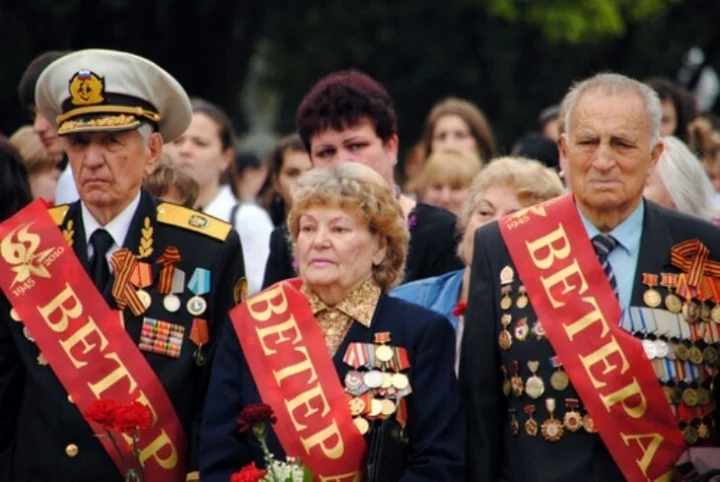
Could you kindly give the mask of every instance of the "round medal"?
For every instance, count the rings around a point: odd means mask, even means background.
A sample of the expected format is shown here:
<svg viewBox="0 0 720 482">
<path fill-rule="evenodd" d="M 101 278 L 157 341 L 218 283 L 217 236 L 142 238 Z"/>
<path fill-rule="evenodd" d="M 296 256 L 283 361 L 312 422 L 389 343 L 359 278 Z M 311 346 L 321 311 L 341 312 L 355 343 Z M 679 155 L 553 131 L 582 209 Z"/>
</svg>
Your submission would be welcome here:
<svg viewBox="0 0 720 482">
<path fill-rule="evenodd" d="M 682 393 L 682 400 L 686 405 L 690 407 L 694 407 L 698 405 L 698 393 L 695 389 L 691 388 L 686 388 Z"/>
<path fill-rule="evenodd" d="M 371 401 L 370 407 L 369 416 L 374 417 L 376 417 L 382 413 L 382 406 L 383 408 L 382 400 L 375 398 L 374 397 Z"/>
<path fill-rule="evenodd" d="M 701 406 L 706 405 L 711 402 L 710 401 L 710 391 L 703 387 L 701 387 L 697 389 L 697 398 L 698 406 Z"/>
<path fill-rule="evenodd" d="M 362 435 L 366 434 L 369 430 L 369 423 L 365 418 L 359 417 L 353 418 L 353 422 L 355 426 Z"/>
<path fill-rule="evenodd" d="M 718 360 L 718 353 L 716 349 L 712 346 L 707 346 L 702 353 L 703 357 L 703 361 L 707 364 L 714 365 Z"/>
<path fill-rule="evenodd" d="M 361 398 L 353 398 L 348 401 L 350 411 L 352 416 L 356 416 L 362 414 L 366 407 L 365 401 Z"/>
<path fill-rule="evenodd" d="M 17 312 L 13 307 L 10 311 L 10 315 L 11 319 L 17 322 L 21 322 L 21 320 Z"/>
<path fill-rule="evenodd" d="M 557 370 L 552 374 L 550 382 L 552 387 L 557 391 L 562 391 L 566 389 L 569 385 L 569 379 L 567 375 L 564 370 Z"/>
<path fill-rule="evenodd" d="M 196 295 L 189 299 L 186 306 L 187 310 L 191 315 L 196 316 L 200 316 L 206 311 L 207 307 L 207 302 L 201 297 Z"/>
<path fill-rule="evenodd" d="M 716 323 L 720 323 L 720 304 L 717 304 L 712 308 L 711 313 L 711 320 Z"/>
<path fill-rule="evenodd" d="M 387 362 L 392 359 L 394 354 L 392 348 L 386 345 L 381 345 L 376 347 L 375 354 L 377 359 L 383 362 Z"/>
<path fill-rule="evenodd" d="M 516 305 L 518 309 L 523 309 L 527 307 L 528 303 L 528 298 L 525 293 L 523 293 L 517 298 L 516 303 Z"/>
<path fill-rule="evenodd" d="M 551 442 L 555 442 L 560 440 L 563 434 L 564 430 L 562 423 L 558 419 L 551 418 L 544 421 L 541 426 L 541 433 L 545 439 Z"/>
<path fill-rule="evenodd" d="M 502 310 L 508 310 L 511 308 L 512 304 L 511 298 L 510 298 L 509 294 L 507 294 L 501 299 L 500 306 Z"/>
<path fill-rule="evenodd" d="M 689 360 L 694 364 L 698 365 L 703 363 L 703 355 L 701 350 L 696 346 L 692 346 L 689 350 L 688 355 Z"/>
<path fill-rule="evenodd" d="M 503 380 L 502 387 L 502 391 L 505 396 L 509 396 L 511 391 L 511 384 L 510 379 L 506 378 Z"/>
<path fill-rule="evenodd" d="M 668 348 L 668 344 L 664 341 L 660 339 L 656 339 L 654 342 L 655 348 L 655 352 L 656 358 L 663 358 L 667 357 L 669 351 Z"/>
<path fill-rule="evenodd" d="M 376 370 L 372 370 L 367 372 L 363 376 L 363 380 L 365 385 L 370 388 L 373 389 L 381 387 L 384 379 L 384 376 L 382 372 Z"/>
<path fill-rule="evenodd" d="M 677 359 L 676 352 L 677 344 L 676 344 L 672 342 L 668 342 L 667 345 L 667 349 L 668 351 L 666 356 L 669 360 L 673 361 Z"/>
<path fill-rule="evenodd" d="M 398 390 L 402 390 L 406 389 L 409 385 L 409 381 L 408 377 L 404 374 L 400 373 L 395 373 L 392 377 L 392 385 Z"/>
<path fill-rule="evenodd" d="M 643 339 L 642 342 L 643 348 L 648 359 L 652 360 L 652 359 L 656 358 L 655 347 L 653 340 L 647 339 Z"/>
<path fill-rule="evenodd" d="M 393 386 L 392 379 L 392 375 L 389 373 L 383 373 L 383 381 L 381 385 L 381 388 L 385 389 L 389 389 Z"/>
<path fill-rule="evenodd" d="M 699 317 L 699 309 L 696 303 L 687 299 L 686 301 L 682 306 L 681 310 L 684 317 L 687 322 L 692 324 L 698 321 Z"/>
<path fill-rule="evenodd" d="M 711 320 L 711 308 L 704 302 L 702 302 L 700 306 L 700 313 L 699 315 L 701 320 L 706 322 Z"/>
<path fill-rule="evenodd" d="M 195 361 L 197 366 L 203 366 L 207 363 L 207 359 L 200 348 L 198 347 L 195 351 L 193 355 Z"/>
<path fill-rule="evenodd" d="M 662 297 L 658 291 L 652 288 L 650 288 L 644 292 L 643 296 L 643 300 L 647 306 L 652 308 L 656 308 L 661 305 L 662 301 Z"/>
<path fill-rule="evenodd" d="M 391 415 L 395 412 L 396 408 L 396 406 L 394 402 L 389 399 L 383 399 L 381 403 L 382 403 L 382 407 L 381 411 L 382 415 L 386 416 L 390 416 Z"/>
<path fill-rule="evenodd" d="M 569 411 L 565 413 L 563 421 L 563 425 L 567 430 L 571 432 L 575 432 L 579 430 L 583 425 L 581 416 L 579 412 L 575 411 Z"/>
<path fill-rule="evenodd" d="M 527 379 L 525 386 L 525 391 L 527 395 L 534 399 L 537 399 L 541 397 L 545 390 L 544 381 L 539 377 L 534 375 Z"/>
<path fill-rule="evenodd" d="M 164 297 L 163 301 L 163 305 L 167 311 L 173 313 L 178 311 L 181 305 L 180 299 L 175 294 L 169 294 Z"/>
<path fill-rule="evenodd" d="M 687 346 L 687 345 L 680 343 L 682 344 L 677 344 L 675 348 L 675 355 L 678 360 L 683 361 L 687 361 L 689 356 L 689 350 Z"/>
<path fill-rule="evenodd" d="M 533 437 L 537 435 L 539 426 L 537 422 L 532 418 L 531 418 L 525 422 L 525 430 L 527 435 Z"/>
<path fill-rule="evenodd" d="M 352 393 L 362 389 L 364 386 L 362 373 L 354 370 L 347 372 L 344 380 L 346 389 L 347 390 Z"/>
<path fill-rule="evenodd" d="M 151 296 L 148 292 L 143 289 L 138 289 L 136 292 L 137 295 L 142 304 L 146 309 L 150 307 L 152 301 Z"/>
<path fill-rule="evenodd" d="M 665 298 L 665 305 L 667 309 L 671 312 L 676 314 L 682 312 L 682 303 L 678 297 L 674 293 L 669 293 Z"/>
<path fill-rule="evenodd" d="M 582 421 L 583 428 L 589 433 L 597 433 L 597 431 L 596 427 L 592 418 L 589 414 L 584 415 Z"/>
<path fill-rule="evenodd" d="M 690 445 L 697 443 L 699 437 L 696 429 L 691 425 L 687 425 L 682 431 L 685 441 Z"/>
<path fill-rule="evenodd" d="M 499 338 L 499 344 L 500 348 L 506 351 L 511 347 L 512 343 L 512 337 L 509 331 L 505 330 L 504 330 L 500 333 Z"/>
</svg>

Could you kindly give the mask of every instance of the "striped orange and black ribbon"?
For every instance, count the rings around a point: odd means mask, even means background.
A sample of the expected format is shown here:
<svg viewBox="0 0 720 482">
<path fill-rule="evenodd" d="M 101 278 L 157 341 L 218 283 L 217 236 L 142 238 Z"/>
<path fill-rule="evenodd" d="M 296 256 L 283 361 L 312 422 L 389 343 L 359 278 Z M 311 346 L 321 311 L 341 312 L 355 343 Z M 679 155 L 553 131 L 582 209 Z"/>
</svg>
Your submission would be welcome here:
<svg viewBox="0 0 720 482">
<path fill-rule="evenodd" d="M 130 278 L 134 268 L 138 261 L 136 257 L 128 248 L 123 248 L 113 253 L 110 262 L 115 273 L 115 277 L 112 288 L 112 294 L 115 299 L 119 309 L 123 310 L 128 304 L 134 316 L 139 316 L 145 311 L 145 307 L 130 282 Z"/>
<path fill-rule="evenodd" d="M 172 289 L 172 282 L 176 265 L 180 262 L 181 258 L 179 251 L 176 247 L 167 247 L 164 253 L 160 256 L 156 262 L 157 263 L 162 265 L 161 271 L 159 276 L 158 291 L 162 294 L 170 294 Z"/>
<path fill-rule="evenodd" d="M 709 249 L 702 243 L 696 239 L 682 242 L 672 247 L 671 252 L 671 264 L 687 274 L 687 284 L 695 289 L 700 283 L 703 275 L 716 276 L 720 276 L 720 262 L 708 259 L 709 255 Z"/>
</svg>

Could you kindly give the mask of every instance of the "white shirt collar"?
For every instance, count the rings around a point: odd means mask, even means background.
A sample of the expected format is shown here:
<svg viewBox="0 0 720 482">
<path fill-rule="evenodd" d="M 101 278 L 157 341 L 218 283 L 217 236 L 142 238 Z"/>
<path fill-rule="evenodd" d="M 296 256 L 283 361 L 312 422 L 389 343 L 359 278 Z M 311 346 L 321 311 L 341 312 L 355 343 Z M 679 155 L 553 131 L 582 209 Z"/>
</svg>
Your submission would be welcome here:
<svg viewBox="0 0 720 482">
<path fill-rule="evenodd" d="M 223 220 L 232 224 L 232 220 L 229 219 L 234 205 L 237 204 L 237 200 L 233 194 L 229 185 L 221 185 L 215 198 L 205 206 L 202 209 L 203 212 L 212 216 Z"/>
<path fill-rule="evenodd" d="M 113 248 L 118 248 L 123 246 L 132 220 L 140 202 L 141 194 L 139 191 L 136 198 L 120 213 L 105 226 L 101 226 L 89 211 L 83 202 L 81 202 L 81 212 L 83 224 L 85 231 L 85 237 L 86 245 L 90 251 L 91 246 L 90 239 L 93 233 L 98 229 L 104 228 L 111 236 L 114 242 Z M 93 256 L 89 251 L 88 256 Z"/>
</svg>

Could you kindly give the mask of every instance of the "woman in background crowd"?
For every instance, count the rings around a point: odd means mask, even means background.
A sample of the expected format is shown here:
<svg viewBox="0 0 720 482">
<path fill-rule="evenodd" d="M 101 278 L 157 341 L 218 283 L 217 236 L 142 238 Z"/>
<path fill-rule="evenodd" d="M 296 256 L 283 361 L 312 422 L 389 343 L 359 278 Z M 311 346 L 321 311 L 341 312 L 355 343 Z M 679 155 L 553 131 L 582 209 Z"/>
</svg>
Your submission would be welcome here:
<svg viewBox="0 0 720 482">
<path fill-rule="evenodd" d="M 291 195 L 291 190 L 300 176 L 313 166 L 300 137 L 296 134 L 291 134 L 280 139 L 269 157 L 269 174 L 261 201 L 262 206 L 269 212 L 274 225 L 279 226 L 284 224 L 292 202 Z"/>
<path fill-rule="evenodd" d="M 193 176 L 189 174 L 186 169 L 181 167 L 170 158 L 168 154 L 163 152 L 161 155 L 159 164 L 151 174 L 145 177 L 144 186 L 151 195 L 163 201 L 169 202 L 191 208 L 195 205 L 199 190 L 199 185 Z"/>
<path fill-rule="evenodd" d="M 649 178 L 644 191 L 644 196 L 648 199 L 666 207 L 687 214 L 699 217 L 709 221 L 713 220 L 717 213 L 714 207 L 714 201 L 715 195 L 713 187 L 700 161 L 689 149 L 685 143 L 673 136 L 662 137 L 664 148 L 656 166 Z"/>
<path fill-rule="evenodd" d="M 427 160 L 422 171 L 413 184 L 419 200 L 427 204 L 445 209 L 456 215 L 460 214 L 461 207 L 468 195 L 469 188 L 473 180 L 480 171 L 482 166 L 480 159 L 470 151 L 462 150 L 443 149 L 433 152 Z"/>
<path fill-rule="evenodd" d="M 27 170 L 21 156 L 5 137 L 0 135 L 0 222 L 6 220 L 26 205 L 31 202 L 32 196 L 27 174 Z"/>
<path fill-rule="evenodd" d="M 9 139 L 10 143 L 16 148 L 27 168 L 29 184 L 33 198 L 41 198 L 50 203 L 54 203 L 58 181 L 65 166 L 62 156 L 53 155 L 45 146 L 38 135 L 34 131 L 33 126 L 24 126 L 17 130 Z"/>
<path fill-rule="evenodd" d="M 669 80 L 664 78 L 654 77 L 647 80 L 646 83 L 654 89 L 660 97 L 662 109 L 662 114 L 660 128 L 660 134 L 662 137 L 669 136 L 675 136 L 684 142 L 688 142 L 688 125 L 696 118 L 698 113 L 695 100 L 692 94 Z"/>
<path fill-rule="evenodd" d="M 466 149 L 475 152 L 483 163 L 488 163 L 493 156 L 495 149 L 495 142 L 492 130 L 484 114 L 475 104 L 467 100 L 451 97 L 440 102 L 433 107 L 426 120 L 424 134 L 422 140 L 425 147 L 425 158 L 436 150 L 447 148 L 454 149 Z"/>
<path fill-rule="evenodd" d="M 229 185 L 221 185 L 220 181 L 235 156 L 235 134 L 231 122 L 227 116 L 219 107 L 200 99 L 192 99 L 193 117 L 190 127 L 184 134 L 165 146 L 165 150 L 176 163 L 187 169 L 199 184 L 199 193 L 194 208 L 232 224 L 239 234 L 248 282 L 248 293 L 252 294 L 258 291 L 262 283 L 269 247 L 269 240 L 272 229 L 272 223 L 268 215 L 263 209 L 252 203 L 237 201 Z"/>
<path fill-rule="evenodd" d="M 400 286 L 391 292 L 391 296 L 395 296 L 434 310 L 446 316 L 457 332 L 457 340 L 461 340 L 462 326 L 462 315 L 467 302 L 473 253 L 475 231 L 483 225 L 524 208 L 553 198 L 563 193 L 564 189 L 557 172 L 534 160 L 512 157 L 502 157 L 494 160 L 476 177 L 472 184 L 458 220 L 458 231 L 463 234 L 458 250 L 458 254 L 466 266 L 462 269 L 439 276 L 420 280 Z"/>
<path fill-rule="evenodd" d="M 405 279 L 409 281 L 437 275 L 456 269 L 461 265 L 455 253 L 457 241 L 454 233 L 455 216 L 444 210 L 415 201 L 402 194 L 394 181 L 394 170 L 396 165 L 399 143 L 395 111 L 390 96 L 383 86 L 365 74 L 355 71 L 344 71 L 330 74 L 316 83 L 305 97 L 299 107 L 296 119 L 297 130 L 315 167 L 328 167 L 336 163 L 351 161 L 363 163 L 378 172 L 395 191 L 411 234 L 409 254 L 405 269 Z M 263 287 L 296 275 L 295 269 L 289 261 L 291 257 L 286 236 L 276 236 L 272 245 Z"/>
</svg>

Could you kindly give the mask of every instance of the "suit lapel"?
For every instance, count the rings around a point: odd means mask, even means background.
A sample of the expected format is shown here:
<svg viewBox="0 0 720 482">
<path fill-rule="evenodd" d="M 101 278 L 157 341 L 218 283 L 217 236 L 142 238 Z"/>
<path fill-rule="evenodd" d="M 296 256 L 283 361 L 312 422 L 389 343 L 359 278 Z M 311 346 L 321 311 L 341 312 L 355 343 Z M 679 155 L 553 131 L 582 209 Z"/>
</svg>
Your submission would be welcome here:
<svg viewBox="0 0 720 482">
<path fill-rule="evenodd" d="M 667 225 L 655 204 L 651 202 L 645 201 L 645 213 L 643 221 L 643 229 L 640 242 L 640 248 L 631 301 L 631 305 L 638 306 L 643 306 L 642 296 L 647 287 L 641 283 L 643 273 L 651 273 L 656 274 L 660 271 L 665 271 L 671 268 L 669 262 L 671 249 L 673 241 Z"/>
<path fill-rule="evenodd" d="M 84 225 L 82 219 L 80 200 L 71 204 L 61 226 L 62 232 L 72 231 L 72 245 L 74 253 L 83 265 L 89 274 L 90 267 L 88 256 L 88 249 Z"/>
</svg>

